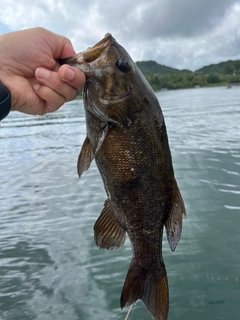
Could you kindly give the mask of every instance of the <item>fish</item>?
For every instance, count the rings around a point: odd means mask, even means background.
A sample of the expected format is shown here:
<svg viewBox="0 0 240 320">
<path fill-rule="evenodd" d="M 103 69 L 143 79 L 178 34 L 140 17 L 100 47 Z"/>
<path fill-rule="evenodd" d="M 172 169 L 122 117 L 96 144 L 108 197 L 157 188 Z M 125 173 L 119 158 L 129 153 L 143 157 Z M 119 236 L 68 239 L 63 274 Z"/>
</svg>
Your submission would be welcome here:
<svg viewBox="0 0 240 320">
<path fill-rule="evenodd" d="M 80 177 L 87 170 L 94 158 L 102 179 L 107 197 L 102 210 L 94 226 L 94 236 L 96 244 L 99 248 L 112 249 L 117 249 L 123 246 L 127 234 L 130 240 L 132 249 L 132 258 L 122 291 L 120 301 L 121 308 L 132 305 L 138 299 L 142 300 L 154 320 L 167 320 L 169 310 L 169 295 L 167 274 L 162 254 L 163 229 L 165 228 L 169 246 L 174 251 L 181 237 L 183 218 L 186 214 L 184 203 L 175 178 L 165 122 L 157 97 L 149 84 L 126 50 L 109 33 L 98 43 L 73 57 L 69 58 L 63 62 L 79 69 L 85 73 L 86 81 L 83 91 L 83 97 L 86 121 L 86 138 L 82 146 L 78 160 L 78 173 Z"/>
</svg>

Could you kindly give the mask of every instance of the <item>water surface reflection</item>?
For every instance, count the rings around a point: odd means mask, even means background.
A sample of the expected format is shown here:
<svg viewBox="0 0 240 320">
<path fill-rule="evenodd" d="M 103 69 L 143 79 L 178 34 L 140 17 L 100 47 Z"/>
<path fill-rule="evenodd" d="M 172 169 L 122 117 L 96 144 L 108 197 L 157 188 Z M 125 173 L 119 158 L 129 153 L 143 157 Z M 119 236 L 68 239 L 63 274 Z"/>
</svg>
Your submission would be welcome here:
<svg viewBox="0 0 240 320">
<path fill-rule="evenodd" d="M 102 208 L 106 196 L 95 163 L 79 180 L 75 169 L 79 151 L 85 136 L 85 122 L 82 101 L 75 101 L 67 104 L 58 112 L 42 117 L 34 117 L 13 113 L 3 121 L 0 130 L 0 179 L 1 183 L 0 206 L 1 219 L 0 230 L 0 318 L 4 320 L 45 320 L 124 319 L 126 312 L 119 309 L 119 299 L 122 287 L 131 258 L 131 250 L 129 240 L 121 250 L 113 251 L 100 250 L 94 245 L 93 232 L 93 225 Z M 230 90 L 223 88 L 186 90 L 159 92 L 158 96 L 165 116 L 176 175 L 186 206 L 188 216 L 184 223 L 182 238 L 175 253 L 171 253 L 165 237 L 163 245 L 165 261 L 168 273 L 170 292 L 170 320 L 187 320 L 238 319 L 240 307 L 240 235 L 239 231 L 240 221 L 240 169 L 240 129 L 240 87 L 234 87 Z M 150 318 L 141 302 L 137 302 L 128 320 L 145 320 Z"/>
</svg>

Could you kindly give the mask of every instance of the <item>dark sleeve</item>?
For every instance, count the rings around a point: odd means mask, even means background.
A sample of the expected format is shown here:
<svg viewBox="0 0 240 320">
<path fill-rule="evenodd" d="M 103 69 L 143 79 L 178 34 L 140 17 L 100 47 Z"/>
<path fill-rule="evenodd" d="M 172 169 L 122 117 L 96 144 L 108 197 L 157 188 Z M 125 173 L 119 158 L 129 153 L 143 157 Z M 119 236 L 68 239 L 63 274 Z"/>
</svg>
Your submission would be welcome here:
<svg viewBox="0 0 240 320">
<path fill-rule="evenodd" d="M 11 96 L 9 91 L 4 86 L 0 81 L 0 121 L 6 117 L 9 113 L 11 108 Z"/>
</svg>

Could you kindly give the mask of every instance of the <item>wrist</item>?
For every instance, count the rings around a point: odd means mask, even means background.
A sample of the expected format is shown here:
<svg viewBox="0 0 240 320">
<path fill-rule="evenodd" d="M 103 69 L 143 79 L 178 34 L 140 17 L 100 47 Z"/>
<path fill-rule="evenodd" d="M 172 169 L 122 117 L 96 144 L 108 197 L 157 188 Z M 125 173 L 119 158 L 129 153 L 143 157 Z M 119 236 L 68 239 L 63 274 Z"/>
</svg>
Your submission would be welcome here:
<svg viewBox="0 0 240 320">
<path fill-rule="evenodd" d="M 0 82 L 0 121 L 6 117 L 9 113 L 11 109 L 11 95 L 9 90 L 3 85 L 1 81 Z"/>
</svg>

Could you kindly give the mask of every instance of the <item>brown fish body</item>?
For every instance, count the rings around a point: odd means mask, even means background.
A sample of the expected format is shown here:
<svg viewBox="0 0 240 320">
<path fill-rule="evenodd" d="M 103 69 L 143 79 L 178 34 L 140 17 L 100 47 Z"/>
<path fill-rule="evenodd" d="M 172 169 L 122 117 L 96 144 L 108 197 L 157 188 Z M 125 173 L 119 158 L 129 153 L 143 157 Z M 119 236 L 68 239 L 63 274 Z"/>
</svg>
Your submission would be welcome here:
<svg viewBox="0 0 240 320">
<path fill-rule="evenodd" d="M 131 304 L 141 298 L 155 320 L 166 320 L 168 313 L 168 290 L 167 277 L 162 255 L 162 243 L 163 227 L 166 227 L 168 239 L 171 249 L 174 250 L 181 236 L 182 218 L 185 213 L 184 205 L 175 180 L 164 119 L 157 99 L 153 91 L 127 53 L 115 40 L 111 35 L 107 36 L 92 48 L 87 50 L 68 62 L 84 71 L 87 79 L 84 91 L 84 100 L 87 128 L 87 137 L 84 143 L 79 157 L 78 168 L 79 176 L 87 169 L 94 157 L 103 180 L 107 195 L 103 210 L 94 227 L 95 239 L 97 245 L 102 248 L 111 249 L 119 248 L 124 244 L 126 232 L 132 244 L 133 258 L 124 285 L 121 298 L 121 307 Z"/>
</svg>

